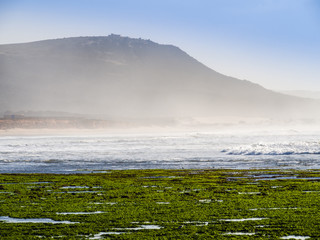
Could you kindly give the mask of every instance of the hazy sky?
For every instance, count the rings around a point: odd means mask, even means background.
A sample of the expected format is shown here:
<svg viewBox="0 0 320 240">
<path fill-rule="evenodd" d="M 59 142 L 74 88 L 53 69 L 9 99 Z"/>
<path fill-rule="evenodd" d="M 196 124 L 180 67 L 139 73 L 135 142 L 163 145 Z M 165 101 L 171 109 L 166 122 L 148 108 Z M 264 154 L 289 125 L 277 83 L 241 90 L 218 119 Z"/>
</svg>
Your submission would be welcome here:
<svg viewBox="0 0 320 240">
<path fill-rule="evenodd" d="M 101 36 L 113 33 L 131 37 L 139 37 L 152 40 L 156 42 L 176 45 L 201 62 L 215 70 L 224 74 L 258 83 L 270 89 L 294 90 L 298 89 L 320 91 L 320 0 L 315 0 L 0 0 L 0 44 L 13 43 L 74 36 Z"/>
</svg>

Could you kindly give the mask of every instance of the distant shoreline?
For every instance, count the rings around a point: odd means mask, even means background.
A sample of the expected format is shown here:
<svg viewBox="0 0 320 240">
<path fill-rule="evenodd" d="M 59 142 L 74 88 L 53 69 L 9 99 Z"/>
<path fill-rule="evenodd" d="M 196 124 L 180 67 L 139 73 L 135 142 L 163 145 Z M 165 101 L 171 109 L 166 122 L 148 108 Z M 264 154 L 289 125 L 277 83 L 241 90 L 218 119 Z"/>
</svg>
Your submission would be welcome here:
<svg viewBox="0 0 320 240">
<path fill-rule="evenodd" d="M 113 124 L 111 121 L 80 118 L 70 117 L 28 117 L 18 116 L 12 115 L 12 117 L 8 116 L 0 119 L 0 129 L 3 130 L 18 128 L 25 129 L 54 129 L 75 128 L 104 128 L 112 126 Z"/>
</svg>

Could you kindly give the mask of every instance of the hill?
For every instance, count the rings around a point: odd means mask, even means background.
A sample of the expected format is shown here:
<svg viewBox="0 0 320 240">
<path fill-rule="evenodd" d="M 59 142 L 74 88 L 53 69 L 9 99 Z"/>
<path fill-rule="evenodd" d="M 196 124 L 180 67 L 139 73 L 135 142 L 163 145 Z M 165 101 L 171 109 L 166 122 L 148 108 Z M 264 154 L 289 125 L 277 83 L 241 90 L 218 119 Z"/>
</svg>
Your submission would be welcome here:
<svg viewBox="0 0 320 240">
<path fill-rule="evenodd" d="M 103 117 L 116 118 L 152 118 L 210 116 L 231 115 L 229 116 L 284 117 L 308 116 L 313 114 L 318 102 L 313 100 L 300 98 L 274 92 L 266 89 L 261 86 L 245 80 L 241 80 L 221 74 L 205 66 L 177 47 L 170 45 L 163 45 L 147 40 L 112 35 L 104 37 L 79 37 L 49 40 L 28 43 L 0 45 L 0 112 L 9 111 L 55 111 L 94 115 Z"/>
</svg>

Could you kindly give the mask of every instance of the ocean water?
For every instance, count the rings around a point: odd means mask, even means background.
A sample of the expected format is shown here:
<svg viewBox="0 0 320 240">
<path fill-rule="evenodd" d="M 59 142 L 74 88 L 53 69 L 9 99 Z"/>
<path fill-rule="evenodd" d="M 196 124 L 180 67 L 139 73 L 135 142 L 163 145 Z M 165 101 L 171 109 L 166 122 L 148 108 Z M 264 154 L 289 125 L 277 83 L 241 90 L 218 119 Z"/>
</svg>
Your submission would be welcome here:
<svg viewBox="0 0 320 240">
<path fill-rule="evenodd" d="M 288 132 L 280 134 L 276 132 L 270 133 L 243 133 L 239 134 L 206 132 L 202 133 L 192 132 L 185 133 L 132 134 L 120 134 L 86 135 L 78 136 L 72 135 L 56 136 L 52 135 L 42 136 L 0 136 L 0 173 L 62 173 L 91 172 L 97 170 L 126 169 L 153 169 L 158 168 L 169 169 L 218 168 L 243 169 L 257 168 L 292 169 L 311 169 L 320 168 L 320 133 L 303 133 Z"/>
</svg>

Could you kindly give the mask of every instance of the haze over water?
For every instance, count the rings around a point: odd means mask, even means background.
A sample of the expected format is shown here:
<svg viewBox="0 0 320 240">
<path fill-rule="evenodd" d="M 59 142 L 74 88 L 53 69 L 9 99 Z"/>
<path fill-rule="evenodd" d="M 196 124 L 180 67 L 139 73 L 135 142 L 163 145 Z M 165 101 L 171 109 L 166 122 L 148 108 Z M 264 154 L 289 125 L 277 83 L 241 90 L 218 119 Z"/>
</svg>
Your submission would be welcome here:
<svg viewBox="0 0 320 240">
<path fill-rule="evenodd" d="M 279 129 L 275 131 L 234 131 L 202 132 L 188 131 L 167 133 L 163 132 L 126 133 L 76 134 L 54 134 L 27 136 L 1 136 L 0 141 L 0 173 L 14 172 L 67 173 L 101 171 L 115 169 L 153 169 L 157 168 L 168 169 L 223 168 L 240 169 L 261 168 L 284 169 L 314 169 L 320 167 L 320 150 L 319 145 L 320 131 L 306 131 L 302 132 L 291 130 L 280 131 Z"/>
</svg>

